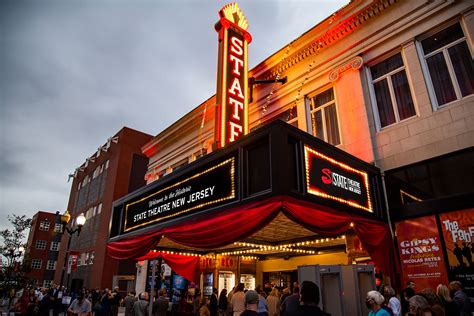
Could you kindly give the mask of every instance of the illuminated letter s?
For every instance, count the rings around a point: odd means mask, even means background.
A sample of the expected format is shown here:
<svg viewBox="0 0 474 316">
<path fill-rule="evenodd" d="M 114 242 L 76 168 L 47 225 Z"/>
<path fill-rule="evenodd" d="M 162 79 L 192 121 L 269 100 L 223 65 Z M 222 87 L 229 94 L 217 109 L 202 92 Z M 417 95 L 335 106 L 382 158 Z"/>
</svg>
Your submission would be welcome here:
<svg viewBox="0 0 474 316">
<path fill-rule="evenodd" d="M 324 175 L 321 178 L 322 182 L 325 184 L 331 184 L 332 182 L 331 175 L 332 173 L 330 169 L 325 168 L 321 170 Z"/>
</svg>

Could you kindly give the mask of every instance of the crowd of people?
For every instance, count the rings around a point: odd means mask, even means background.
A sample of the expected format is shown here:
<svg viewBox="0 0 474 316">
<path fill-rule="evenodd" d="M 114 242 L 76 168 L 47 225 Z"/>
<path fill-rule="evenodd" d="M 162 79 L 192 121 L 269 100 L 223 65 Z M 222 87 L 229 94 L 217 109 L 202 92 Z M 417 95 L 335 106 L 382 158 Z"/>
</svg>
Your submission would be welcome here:
<svg viewBox="0 0 474 316">
<path fill-rule="evenodd" d="M 57 316 L 61 313 L 68 316 L 118 316 L 119 307 L 123 306 L 125 310 L 125 316 L 147 316 L 151 310 L 153 316 L 304 316 L 329 316 L 318 307 L 320 300 L 320 291 L 317 285 L 310 281 L 303 281 L 300 288 L 295 281 L 290 294 L 289 288 L 280 288 L 274 284 L 266 283 L 263 287 L 257 286 L 255 290 L 245 290 L 242 282 L 228 292 L 224 288 L 219 295 L 215 287 L 211 296 L 202 296 L 199 289 L 195 289 L 194 297 L 190 299 L 186 293 L 182 293 L 180 301 L 175 304 L 171 304 L 168 298 L 166 289 L 159 290 L 150 305 L 150 297 L 148 291 L 137 294 L 132 291 L 122 297 L 117 286 L 112 290 L 82 290 L 75 294 L 68 293 L 66 289 L 53 284 L 49 289 L 43 288 L 36 288 L 24 289 L 13 310 L 21 316 Z M 366 304 L 369 311 L 368 316 L 472 316 L 469 298 L 464 291 L 462 284 L 458 281 L 453 281 L 447 285 L 439 284 L 435 290 L 427 288 L 416 293 L 414 281 L 409 281 L 399 296 L 391 286 L 383 286 L 380 291 L 369 291 L 366 296 Z"/>
<path fill-rule="evenodd" d="M 447 285 L 443 284 L 439 284 L 436 289 L 426 288 L 418 292 L 415 291 L 415 282 L 409 280 L 398 298 L 393 288 L 389 286 L 384 286 L 380 292 L 376 291 L 368 291 L 366 299 L 366 304 L 370 311 L 368 316 L 403 316 L 407 315 L 412 316 L 472 316 L 470 299 L 464 291 L 462 284 L 458 281 L 453 281 Z"/>
<path fill-rule="evenodd" d="M 11 311 L 21 316 L 51 316 L 49 315 L 57 316 L 61 313 L 71 316 L 91 316 L 93 312 L 97 316 L 117 316 L 119 306 L 123 302 L 117 286 L 113 291 L 108 289 L 102 290 L 82 290 L 75 293 L 69 293 L 67 289 L 54 284 L 48 288 L 25 288 L 20 291 L 19 297 Z"/>
</svg>

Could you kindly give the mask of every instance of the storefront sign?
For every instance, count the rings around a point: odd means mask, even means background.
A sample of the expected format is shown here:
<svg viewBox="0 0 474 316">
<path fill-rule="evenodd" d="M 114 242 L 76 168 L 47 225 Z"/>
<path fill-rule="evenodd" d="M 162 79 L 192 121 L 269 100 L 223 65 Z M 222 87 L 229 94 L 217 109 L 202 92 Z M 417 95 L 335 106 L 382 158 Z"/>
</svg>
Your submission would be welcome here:
<svg viewBox="0 0 474 316">
<path fill-rule="evenodd" d="M 77 266 L 79 254 L 75 252 L 70 252 L 68 259 L 67 274 L 71 274 L 71 272 L 75 272 L 77 270 Z"/>
<path fill-rule="evenodd" d="M 448 260 L 449 267 L 448 271 L 450 280 L 459 280 L 463 285 L 469 297 L 474 298 L 474 265 L 473 261 L 474 249 L 474 209 L 469 209 L 442 214 L 439 215 L 441 223 L 441 227 L 444 238 Z"/>
<path fill-rule="evenodd" d="M 216 128 L 215 134 L 217 146 L 220 148 L 238 139 L 242 136 L 248 133 L 248 45 L 251 41 L 251 35 L 246 31 L 248 24 L 243 14 L 236 3 L 225 5 L 219 12 L 220 20 L 216 25 L 216 30 L 219 34 L 219 41 L 217 91 L 216 95 L 217 99 Z"/>
<path fill-rule="evenodd" d="M 212 270 L 216 268 L 216 260 L 213 258 L 204 256 L 200 258 L 200 269 L 201 271 L 206 270 Z"/>
<path fill-rule="evenodd" d="M 401 259 L 403 278 L 403 285 L 409 280 L 413 280 L 419 289 L 430 288 L 436 289 L 437 285 L 441 283 L 447 284 L 446 268 L 443 255 L 441 242 L 436 222 L 435 216 L 428 216 L 411 220 L 407 220 L 396 224 L 396 232 L 398 240 L 398 247 Z"/>
<path fill-rule="evenodd" d="M 350 206 L 368 211 L 373 213 L 372 203 L 370 193 L 368 174 L 364 171 L 358 170 L 344 163 L 327 156 L 305 145 L 306 180 L 307 188 L 307 192 L 322 198 L 333 200 Z"/>
<path fill-rule="evenodd" d="M 231 269 L 229 270 L 236 269 L 237 267 L 237 261 L 238 261 L 236 257 L 219 256 L 217 261 L 218 265 L 218 269 Z"/>
<path fill-rule="evenodd" d="M 236 199 L 235 158 L 232 157 L 201 172 L 197 173 L 177 182 L 162 188 L 158 188 L 152 192 L 125 205 L 125 215 L 124 232 L 126 232 L 154 223 L 168 219 L 207 207 L 215 206 Z"/>
</svg>

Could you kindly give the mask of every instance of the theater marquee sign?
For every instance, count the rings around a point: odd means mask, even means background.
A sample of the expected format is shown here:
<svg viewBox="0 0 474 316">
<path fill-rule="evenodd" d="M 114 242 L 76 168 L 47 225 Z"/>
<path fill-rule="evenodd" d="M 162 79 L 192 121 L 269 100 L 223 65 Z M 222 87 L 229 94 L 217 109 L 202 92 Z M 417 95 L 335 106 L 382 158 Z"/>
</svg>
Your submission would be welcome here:
<svg viewBox="0 0 474 316">
<path fill-rule="evenodd" d="M 219 12 L 220 19 L 215 28 L 218 33 L 219 44 L 217 78 L 217 91 L 216 96 L 217 102 L 216 115 L 215 134 L 217 147 L 221 148 L 248 133 L 248 45 L 251 41 L 251 35 L 246 31 L 248 24 L 242 12 L 236 3 L 232 3 L 223 7 Z"/>
<path fill-rule="evenodd" d="M 337 202 L 368 211 L 373 213 L 373 205 L 370 194 L 369 179 L 367 172 L 352 167 L 347 164 L 332 158 L 310 147 L 305 145 L 304 151 L 305 155 L 306 187 L 307 193 L 326 199 L 332 200 Z"/>
<path fill-rule="evenodd" d="M 144 196 L 134 199 L 125 205 L 125 213 L 124 232 L 128 232 L 155 223 L 206 208 L 229 202 L 236 199 L 235 158 L 232 157 L 205 169 L 186 178 L 178 180 L 171 184 L 157 188 Z"/>
</svg>

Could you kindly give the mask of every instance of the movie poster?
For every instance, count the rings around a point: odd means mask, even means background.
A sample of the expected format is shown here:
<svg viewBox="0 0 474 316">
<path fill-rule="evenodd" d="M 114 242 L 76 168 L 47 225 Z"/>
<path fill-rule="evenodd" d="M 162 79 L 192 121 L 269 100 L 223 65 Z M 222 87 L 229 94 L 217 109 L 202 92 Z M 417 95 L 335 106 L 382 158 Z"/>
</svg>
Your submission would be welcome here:
<svg viewBox="0 0 474 316">
<path fill-rule="evenodd" d="M 435 215 L 403 221 L 396 224 L 396 230 L 399 250 L 402 267 L 403 285 L 409 280 L 415 281 L 416 291 L 420 291 L 426 288 L 436 289 L 437 285 L 441 283 L 447 284 L 448 280 L 446 270 L 440 237 L 437 227 Z"/>
<path fill-rule="evenodd" d="M 474 209 L 468 209 L 439 215 L 446 247 L 449 268 L 448 269 L 450 280 L 458 280 L 465 286 L 465 291 L 473 302 L 474 298 L 474 269 L 473 265 L 474 245 Z"/>
</svg>

